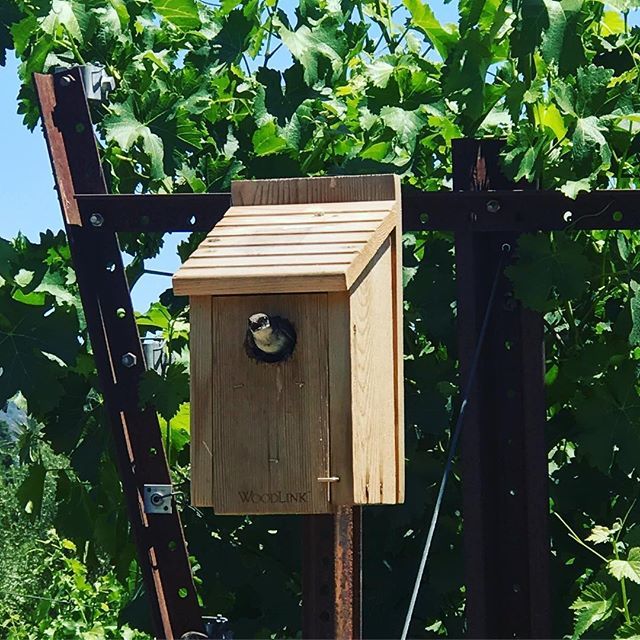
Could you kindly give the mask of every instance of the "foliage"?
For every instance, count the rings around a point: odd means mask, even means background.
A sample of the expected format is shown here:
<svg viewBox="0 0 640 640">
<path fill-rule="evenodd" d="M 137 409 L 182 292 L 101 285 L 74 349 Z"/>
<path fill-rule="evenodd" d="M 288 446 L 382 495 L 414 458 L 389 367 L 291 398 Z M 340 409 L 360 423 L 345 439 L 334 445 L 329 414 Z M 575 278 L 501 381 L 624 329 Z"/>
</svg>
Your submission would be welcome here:
<svg viewBox="0 0 640 640">
<path fill-rule="evenodd" d="M 0 526 L 3 535 L 0 539 L 0 624 L 5 638 L 14 640 L 45 637 L 93 640 L 108 638 L 140 639 L 149 637 L 120 622 L 121 612 L 140 587 L 140 579 L 135 562 L 123 583 L 118 579 L 107 557 L 91 558 L 91 547 L 85 543 L 81 554 L 72 540 L 60 537 L 51 526 L 57 520 L 56 477 L 62 470 L 70 468 L 65 456 L 53 454 L 43 439 L 39 426 L 25 413 L 23 400 L 19 400 L 19 406 L 12 403 L 10 411 L 0 414 L 0 435 L 2 439 L 3 471 L 0 475 Z"/>
<path fill-rule="evenodd" d="M 93 113 L 113 191 L 198 192 L 225 189 L 232 178 L 393 171 L 423 190 L 449 186 L 451 139 L 461 136 L 507 136 L 503 165 L 508 175 L 573 195 L 595 187 L 637 187 L 639 102 L 638 29 L 629 26 L 629 11 L 640 4 L 630 0 L 511 0 L 460 0 L 458 25 L 441 25 L 424 1 L 304 0 L 292 9 L 276 0 L 225 1 L 212 5 L 189 0 L 7 0 L 0 9 L 0 51 L 13 48 L 22 61 L 19 106 L 28 127 L 36 126 L 37 112 L 29 75 L 35 71 L 87 61 L 102 62 L 117 81 L 117 90 Z M 601 522 L 622 522 L 610 558 L 598 558 L 568 535 L 558 519 L 553 522 L 555 633 L 582 637 L 605 629 L 627 638 L 639 632 L 636 583 L 638 473 L 634 455 L 639 446 L 637 361 L 640 357 L 638 234 L 606 232 L 524 236 L 509 274 L 522 304 L 546 314 L 551 504 L 579 539 Z M 47 232 L 36 245 L 21 238 L 0 242 L 0 395 L 3 401 L 19 390 L 28 398 L 30 412 L 55 450 L 68 453 L 74 473 L 59 473 L 56 489 L 62 508 L 84 516 L 58 523 L 63 536 L 109 554 L 123 580 L 132 556 L 105 429 L 104 412 L 64 240 Z M 417 234 L 406 237 L 406 289 L 407 503 L 400 508 L 366 511 L 366 637 L 392 637 L 399 631 L 444 456 L 450 419 L 457 401 L 453 248 L 448 234 Z M 294 635 L 301 586 L 295 554 L 299 536 L 294 518 L 217 518 L 183 505 L 190 550 L 202 563 L 200 593 L 207 610 L 220 610 L 233 620 L 238 636 Z M 164 420 L 177 482 L 187 484 L 185 303 L 168 293 L 140 320 L 141 328 L 164 332 L 172 361 L 159 373 L 146 374 L 142 402 L 155 403 Z M 447 496 L 413 632 L 422 636 L 463 634 L 459 486 L 453 483 Z M 161 236 L 121 237 L 133 260 L 128 272 L 133 284 L 144 274 L 144 261 L 160 251 Z M 22 493 L 37 496 L 43 469 L 28 462 L 30 482 Z M 620 216 L 612 204 L 592 216 Z M 178 250 L 183 258 L 196 241 L 191 237 Z"/>
</svg>

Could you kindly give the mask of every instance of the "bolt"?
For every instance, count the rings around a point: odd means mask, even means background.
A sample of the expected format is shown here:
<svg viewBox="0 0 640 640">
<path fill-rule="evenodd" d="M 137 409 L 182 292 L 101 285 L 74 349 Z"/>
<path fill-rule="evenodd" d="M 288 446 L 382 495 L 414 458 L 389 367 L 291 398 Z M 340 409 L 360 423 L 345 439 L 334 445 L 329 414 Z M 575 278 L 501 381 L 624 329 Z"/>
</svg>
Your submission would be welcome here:
<svg viewBox="0 0 640 640">
<path fill-rule="evenodd" d="M 137 364 L 137 357 L 135 354 L 128 352 L 121 357 L 121 362 L 124 367 L 131 368 Z"/>
<path fill-rule="evenodd" d="M 489 200 L 486 204 L 486 208 L 487 212 L 492 213 L 496 213 L 501 210 L 501 205 L 499 201 L 495 200 Z"/>
<path fill-rule="evenodd" d="M 151 503 L 155 506 L 160 506 L 163 504 L 165 496 L 163 494 L 159 493 L 155 493 L 151 495 L 150 499 Z"/>
<path fill-rule="evenodd" d="M 104 223 L 104 219 L 102 215 L 98 213 L 92 213 L 89 220 L 92 226 L 97 227 L 102 227 L 103 223 Z"/>
<path fill-rule="evenodd" d="M 65 74 L 67 75 L 62 76 L 60 80 L 60 84 L 64 87 L 68 86 L 74 82 L 75 82 L 75 78 L 70 74 Z"/>
</svg>

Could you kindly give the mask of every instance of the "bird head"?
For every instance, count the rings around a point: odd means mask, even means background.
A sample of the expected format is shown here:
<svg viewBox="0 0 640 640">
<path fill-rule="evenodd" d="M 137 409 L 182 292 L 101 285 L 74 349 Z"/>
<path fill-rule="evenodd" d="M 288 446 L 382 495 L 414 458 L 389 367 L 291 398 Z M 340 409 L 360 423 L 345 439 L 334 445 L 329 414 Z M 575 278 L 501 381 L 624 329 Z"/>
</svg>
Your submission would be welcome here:
<svg viewBox="0 0 640 640">
<path fill-rule="evenodd" d="M 248 323 L 249 329 L 253 332 L 259 331 L 270 327 L 270 320 L 268 315 L 264 313 L 258 313 L 251 315 L 248 319 Z"/>
</svg>

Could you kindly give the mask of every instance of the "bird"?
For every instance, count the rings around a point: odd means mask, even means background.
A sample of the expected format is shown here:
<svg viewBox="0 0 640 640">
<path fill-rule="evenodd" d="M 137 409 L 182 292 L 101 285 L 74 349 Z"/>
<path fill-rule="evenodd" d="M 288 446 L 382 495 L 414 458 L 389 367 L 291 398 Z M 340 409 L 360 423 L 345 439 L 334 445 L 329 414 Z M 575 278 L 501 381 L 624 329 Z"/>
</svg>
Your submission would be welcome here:
<svg viewBox="0 0 640 640">
<path fill-rule="evenodd" d="M 286 319 L 276 315 L 272 316 L 265 313 L 256 313 L 249 316 L 245 342 L 245 348 L 250 357 L 263 362 L 280 362 L 290 357 L 293 352 L 296 342 L 296 334 L 293 325 Z"/>
</svg>

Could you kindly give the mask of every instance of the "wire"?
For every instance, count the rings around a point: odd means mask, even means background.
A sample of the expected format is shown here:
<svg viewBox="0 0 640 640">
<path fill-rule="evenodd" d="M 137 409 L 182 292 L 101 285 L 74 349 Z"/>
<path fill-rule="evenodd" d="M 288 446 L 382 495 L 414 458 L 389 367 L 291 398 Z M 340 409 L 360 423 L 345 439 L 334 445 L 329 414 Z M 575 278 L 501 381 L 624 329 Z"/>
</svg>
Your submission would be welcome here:
<svg viewBox="0 0 640 640">
<path fill-rule="evenodd" d="M 498 282 L 506 256 L 511 250 L 511 246 L 507 244 L 502 244 L 502 252 L 493 281 L 478 339 L 458 415 L 449 446 L 449 450 L 430 524 L 423 552 L 400 640 L 406 640 L 430 550 L 447 482 L 456 452 L 458 442 L 469 397 L 474 384 L 481 351 L 483 346 L 495 297 Z"/>
</svg>

